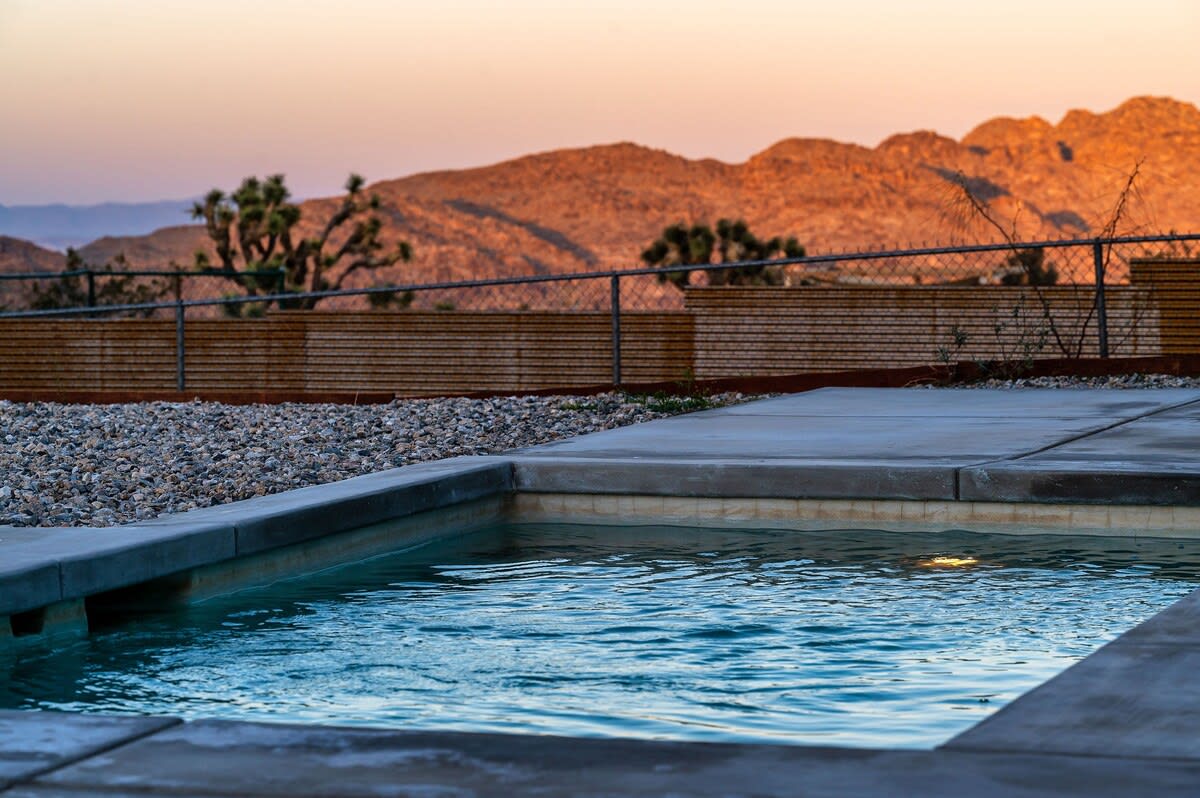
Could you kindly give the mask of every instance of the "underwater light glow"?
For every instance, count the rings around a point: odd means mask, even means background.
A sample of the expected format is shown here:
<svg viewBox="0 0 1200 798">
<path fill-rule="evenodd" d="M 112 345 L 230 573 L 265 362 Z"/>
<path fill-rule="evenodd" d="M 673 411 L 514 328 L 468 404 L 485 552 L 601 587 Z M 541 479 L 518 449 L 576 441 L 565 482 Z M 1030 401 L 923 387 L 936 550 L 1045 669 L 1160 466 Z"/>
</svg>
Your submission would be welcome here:
<svg viewBox="0 0 1200 798">
<path fill-rule="evenodd" d="M 959 557 L 953 556 L 938 556 L 930 559 L 920 561 L 918 564 L 923 567 L 967 567 L 978 564 L 978 559 L 974 557 L 968 556 Z"/>
</svg>

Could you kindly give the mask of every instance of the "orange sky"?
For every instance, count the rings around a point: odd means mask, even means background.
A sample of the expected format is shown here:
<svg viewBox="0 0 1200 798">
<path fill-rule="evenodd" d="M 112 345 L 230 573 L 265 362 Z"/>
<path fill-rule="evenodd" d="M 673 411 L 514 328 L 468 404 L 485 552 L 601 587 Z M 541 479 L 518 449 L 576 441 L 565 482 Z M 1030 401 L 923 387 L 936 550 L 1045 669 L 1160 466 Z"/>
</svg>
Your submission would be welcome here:
<svg viewBox="0 0 1200 798">
<path fill-rule="evenodd" d="M 992 115 L 1042 115 L 1055 122 L 1071 107 L 1107 110 L 1131 96 L 1147 93 L 1200 102 L 1200 0 L 1006 0 L 985 4 L 955 0 L 689 0 L 613 0 L 582 9 L 549 0 L 442 0 L 438 3 L 368 0 L 0 0 L 0 204 L 175 198 L 235 184 L 243 175 L 284 171 L 297 195 L 335 194 L 349 170 L 377 180 L 425 170 L 479 165 L 545 149 L 629 140 L 687 155 L 738 161 L 786 136 L 827 137 L 873 145 L 892 132 L 929 128 L 957 137 Z"/>
</svg>

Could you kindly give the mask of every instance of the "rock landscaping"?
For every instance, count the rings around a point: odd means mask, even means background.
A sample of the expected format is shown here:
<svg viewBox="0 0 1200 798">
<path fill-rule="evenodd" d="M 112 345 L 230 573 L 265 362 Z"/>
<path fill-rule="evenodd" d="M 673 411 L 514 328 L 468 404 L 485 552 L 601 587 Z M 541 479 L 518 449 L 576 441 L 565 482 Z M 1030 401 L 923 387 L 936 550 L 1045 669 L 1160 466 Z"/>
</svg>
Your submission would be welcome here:
<svg viewBox="0 0 1200 798">
<path fill-rule="evenodd" d="M 612 393 L 586 397 L 562 396 L 399 400 L 387 405 L 228 405 L 202 402 L 93 405 L 0 402 L 0 526 L 110 526 L 352 477 L 413 463 L 463 455 L 490 454 L 755 398 L 731 393 L 703 399 L 649 398 Z M 984 381 L 949 388 L 1198 388 L 1200 378 L 1134 374 L 1095 378 L 1052 377 Z"/>
<path fill-rule="evenodd" d="M 463 455 L 491 454 L 747 399 L 739 394 L 721 394 L 701 400 L 640 397 L 613 393 L 584 397 L 564 396 L 401 400 L 385 405 L 346 406 L 325 404 L 233 405 L 200 402 L 81 405 L 0 401 L 0 526 L 109 526 L 329 482 L 414 463 Z"/>
<path fill-rule="evenodd" d="M 1025 388 L 1097 388 L 1120 389 L 1181 388 L 1200 388 L 1200 377 L 1184 377 L 1162 374 L 1125 374 L 1118 375 L 1085 378 L 1066 376 L 1054 376 L 1004 380 L 995 379 L 947 386 L 953 389 L 1002 389 Z M 932 388 L 945 386 L 922 385 L 913 387 Z"/>
</svg>

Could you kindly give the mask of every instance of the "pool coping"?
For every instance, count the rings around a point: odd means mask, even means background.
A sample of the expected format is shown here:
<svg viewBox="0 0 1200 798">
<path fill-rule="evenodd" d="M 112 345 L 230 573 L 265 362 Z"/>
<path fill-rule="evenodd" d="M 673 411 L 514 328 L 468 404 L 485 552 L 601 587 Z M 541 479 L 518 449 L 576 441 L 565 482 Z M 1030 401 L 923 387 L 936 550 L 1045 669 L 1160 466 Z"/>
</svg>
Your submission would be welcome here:
<svg viewBox="0 0 1200 798">
<path fill-rule="evenodd" d="M 492 497 L 516 495 L 553 514 L 555 502 L 577 511 L 683 521 L 713 517 L 776 525 L 824 512 L 833 525 L 865 516 L 895 524 L 942 522 L 955 529 L 954 509 L 984 507 L 989 531 L 1013 530 L 1038 518 L 1050 529 L 1091 517 L 1098 535 L 1143 516 L 1186 536 L 1200 536 L 1200 456 L 1191 468 L 1176 455 L 1167 467 L 1143 469 L 1125 460 L 1083 468 L 1077 459 L 1053 460 L 1055 452 L 1084 443 L 1200 403 L 1200 390 L 1115 419 L 1074 419 L 1060 442 L 1029 452 L 972 464 L 954 456 L 917 460 L 885 456 L 865 460 L 764 456 L 759 452 L 670 458 L 642 445 L 615 457 L 599 438 L 488 457 L 453 458 L 109 529 L 0 528 L 0 616 L 31 612 L 184 571 L 293 547 L 355 528 Z M 111 718 L 105 744 L 55 756 L 27 745 L 29 724 L 60 728 L 61 734 L 95 716 L 0 712 L 0 787 L 15 795 L 138 784 L 138 791 L 182 789 L 158 766 L 169 761 L 199 769 L 185 788 L 200 794 L 273 794 L 283 789 L 258 772 L 272 758 L 306 759 L 329 780 L 340 773 L 322 744 L 389 750 L 374 784 L 416 777 L 471 782 L 484 791 L 519 785 L 565 794 L 712 790 L 763 786 L 768 794 L 787 794 L 786 781 L 765 779 L 762 766 L 803 779 L 813 794 L 896 795 L 897 783 L 909 784 L 913 794 L 940 794 L 934 775 L 948 768 L 957 774 L 953 794 L 1118 794 L 1135 784 L 1117 773 L 1135 774 L 1162 794 L 1183 794 L 1200 782 L 1200 690 L 1188 678 L 1200 665 L 1200 590 L 1136 627 L 933 751 L 870 751 L 802 746 L 727 746 L 708 744 L 535 738 L 546 759 L 523 755 L 531 737 L 321 729 L 333 743 L 318 743 L 287 725 L 225 723 L 223 729 L 259 739 L 257 766 L 246 765 L 237 789 L 206 785 L 198 758 L 214 763 L 230 749 L 194 742 L 219 721 L 157 721 L 150 730 Z M 580 749 L 597 752 L 588 766 L 593 780 L 566 779 L 547 762 Z M 652 423 L 669 438 L 698 425 Z M 751 412 L 695 414 L 703 425 Z M 906 767 L 925 771 L 929 778 L 899 777 Z M 603 767 L 599 762 L 618 751 L 623 759 Z M 430 745 L 442 752 L 428 765 Z M 11 763 L 40 762 L 32 771 Z M 787 405 L 767 409 L 787 415 Z"/>
</svg>

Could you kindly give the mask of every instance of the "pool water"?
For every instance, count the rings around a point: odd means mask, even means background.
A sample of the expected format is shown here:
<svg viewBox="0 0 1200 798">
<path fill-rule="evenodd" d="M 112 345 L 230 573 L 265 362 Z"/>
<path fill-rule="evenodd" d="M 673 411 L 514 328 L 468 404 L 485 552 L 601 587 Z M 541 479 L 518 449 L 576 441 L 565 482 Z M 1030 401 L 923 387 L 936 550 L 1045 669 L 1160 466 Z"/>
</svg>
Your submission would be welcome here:
<svg viewBox="0 0 1200 798">
<path fill-rule="evenodd" d="M 24 646 L 0 657 L 0 706 L 472 731 L 926 748 L 939 744 L 1189 592 L 1200 583 L 1200 543 L 1154 540 L 892 533 L 863 531 L 809 532 L 555 525 L 512 525 L 137 619 L 56 649 Z"/>
</svg>

